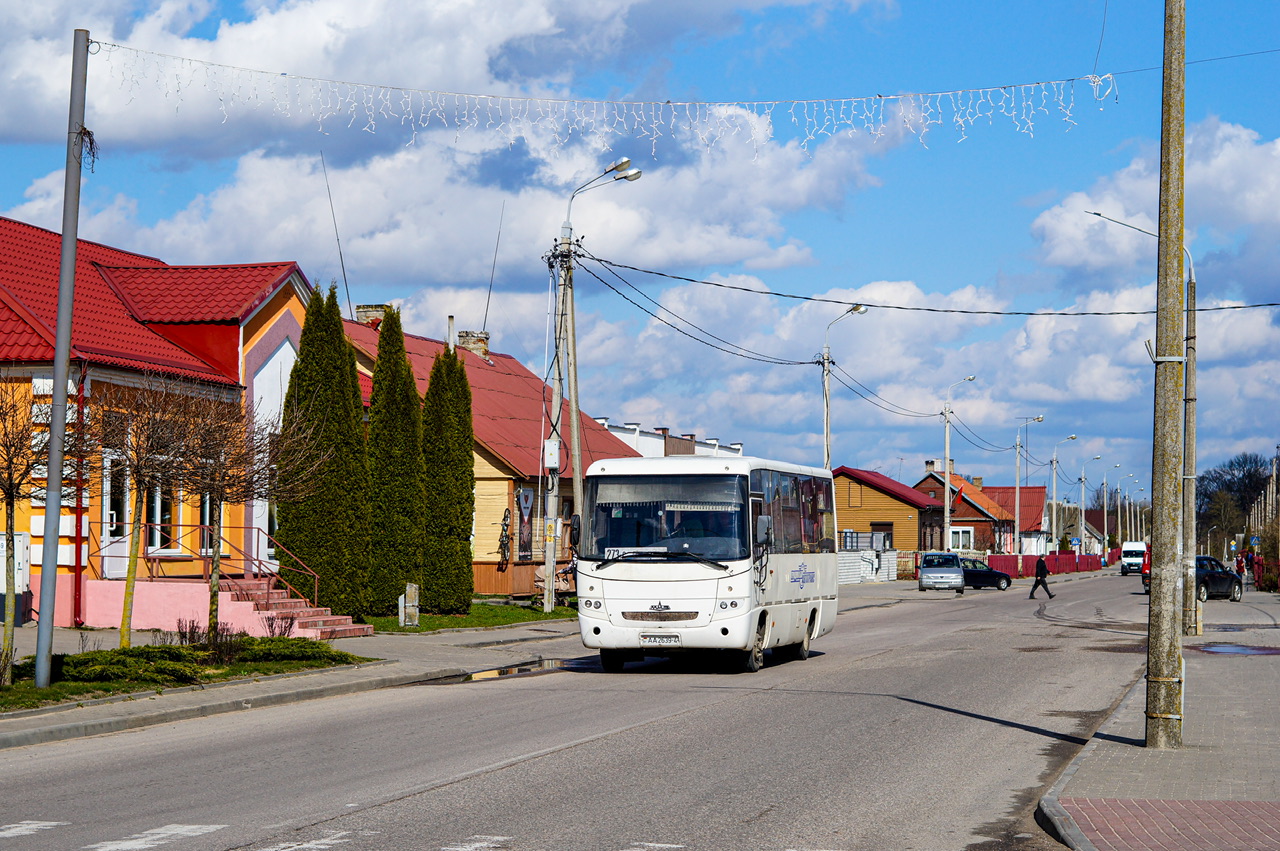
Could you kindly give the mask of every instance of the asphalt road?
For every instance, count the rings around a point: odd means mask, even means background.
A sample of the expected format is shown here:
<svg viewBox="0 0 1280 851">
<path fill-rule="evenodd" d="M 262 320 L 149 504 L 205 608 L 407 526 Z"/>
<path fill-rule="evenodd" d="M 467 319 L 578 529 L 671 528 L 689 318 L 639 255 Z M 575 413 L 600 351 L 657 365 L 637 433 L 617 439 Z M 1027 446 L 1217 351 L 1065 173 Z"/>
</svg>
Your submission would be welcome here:
<svg viewBox="0 0 1280 851">
<path fill-rule="evenodd" d="M 895 604 L 846 612 L 806 661 L 771 664 L 757 674 L 727 674 L 707 660 L 632 664 L 624 674 L 604 675 L 574 639 L 531 645 L 530 652 L 584 660 L 563 670 L 532 676 L 396 689 L 245 712 L 100 737 L 16 749 L 0 754 L 0 851 L 134 850 L 219 851 L 474 849 L 619 851 L 662 848 L 851 851 L 855 849 L 1059 849 L 1030 819 L 1036 801 L 1143 667 L 1147 600 L 1136 577 L 1100 576 L 1055 584 L 1056 600 L 1028 601 L 1026 579 L 1009 591 L 927 592 Z"/>
</svg>

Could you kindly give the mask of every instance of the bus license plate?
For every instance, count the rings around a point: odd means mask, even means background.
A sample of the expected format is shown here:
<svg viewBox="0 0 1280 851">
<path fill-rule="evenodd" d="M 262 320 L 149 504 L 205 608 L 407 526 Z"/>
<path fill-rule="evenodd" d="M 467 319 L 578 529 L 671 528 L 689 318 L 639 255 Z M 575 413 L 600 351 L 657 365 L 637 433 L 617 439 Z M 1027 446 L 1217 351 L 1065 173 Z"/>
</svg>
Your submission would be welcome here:
<svg viewBox="0 0 1280 851">
<path fill-rule="evenodd" d="M 640 639 L 640 645 L 643 647 L 680 647 L 681 643 L 680 636 L 676 634 L 641 634 Z"/>
</svg>

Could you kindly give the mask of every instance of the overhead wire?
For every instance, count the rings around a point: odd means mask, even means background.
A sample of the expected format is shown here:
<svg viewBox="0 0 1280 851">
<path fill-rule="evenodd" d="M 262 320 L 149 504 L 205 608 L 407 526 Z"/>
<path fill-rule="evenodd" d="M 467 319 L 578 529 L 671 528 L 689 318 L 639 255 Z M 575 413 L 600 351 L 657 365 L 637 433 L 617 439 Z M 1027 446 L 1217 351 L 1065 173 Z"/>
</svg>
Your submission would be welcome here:
<svg viewBox="0 0 1280 851">
<path fill-rule="evenodd" d="M 596 258 L 603 265 L 629 270 L 664 278 L 725 289 L 779 298 L 837 305 L 847 307 L 857 304 L 876 309 L 959 315 L 1046 317 L 1127 316 L 1145 316 L 1157 314 L 1157 309 L 1124 311 L 1093 311 L 1049 310 L 1027 311 L 968 309 L 886 304 L 863 301 L 856 302 L 819 296 L 812 296 L 759 289 L 720 282 L 703 280 L 636 267 Z M 1280 302 L 1198 307 L 1194 309 L 1196 313 L 1203 313 L 1280 307 Z"/>
</svg>

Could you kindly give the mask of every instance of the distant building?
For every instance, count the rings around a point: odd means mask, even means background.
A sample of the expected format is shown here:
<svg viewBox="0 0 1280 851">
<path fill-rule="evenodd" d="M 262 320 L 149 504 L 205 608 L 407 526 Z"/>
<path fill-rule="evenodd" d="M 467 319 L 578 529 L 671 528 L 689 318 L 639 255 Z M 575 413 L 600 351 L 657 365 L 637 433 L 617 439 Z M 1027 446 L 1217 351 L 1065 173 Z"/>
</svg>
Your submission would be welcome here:
<svg viewBox="0 0 1280 851">
<path fill-rule="evenodd" d="M 981 477 L 970 481 L 951 472 L 949 495 L 940 468 L 942 464 L 926 460 L 926 474 L 913 488 L 938 500 L 950 497 L 952 501 L 950 524 L 951 532 L 950 550 L 964 550 L 993 553 L 1007 553 L 1012 551 L 1012 528 L 1014 516 L 983 492 Z"/>
<path fill-rule="evenodd" d="M 938 549 L 942 535 L 942 505 L 941 501 L 877 472 L 841 466 L 833 471 L 836 520 L 839 533 L 838 544 L 840 550 L 895 549 L 904 551 Z"/>
<path fill-rule="evenodd" d="M 982 492 L 998 504 L 1011 516 L 1020 521 L 1022 546 L 1021 552 L 1028 555 L 1037 555 L 1046 554 L 1050 551 L 1049 532 L 1046 514 L 1046 486 L 1000 486 L 990 485 L 981 488 Z M 1015 499 L 1021 500 L 1020 512 L 1015 513 Z"/>
<path fill-rule="evenodd" d="M 739 456 L 744 455 L 742 443 L 722 444 L 719 438 L 698 439 L 694 433 L 672 435 L 668 427 L 658 427 L 648 430 L 643 428 L 640 423 L 610 424 L 608 417 L 599 417 L 595 421 L 636 452 L 645 457 L 663 457 L 676 455 Z"/>
</svg>

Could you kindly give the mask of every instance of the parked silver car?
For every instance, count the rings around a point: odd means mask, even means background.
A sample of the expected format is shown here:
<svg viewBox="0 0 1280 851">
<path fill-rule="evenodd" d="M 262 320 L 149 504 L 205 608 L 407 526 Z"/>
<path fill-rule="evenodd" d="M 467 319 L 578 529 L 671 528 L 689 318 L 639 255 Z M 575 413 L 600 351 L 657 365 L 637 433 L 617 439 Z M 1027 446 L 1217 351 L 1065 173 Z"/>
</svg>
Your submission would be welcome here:
<svg viewBox="0 0 1280 851">
<path fill-rule="evenodd" d="M 930 589 L 941 590 L 953 590 L 960 594 L 964 594 L 965 582 L 964 573 L 960 557 L 953 553 L 937 552 L 923 554 L 918 571 L 918 590 L 922 592 Z"/>
</svg>

